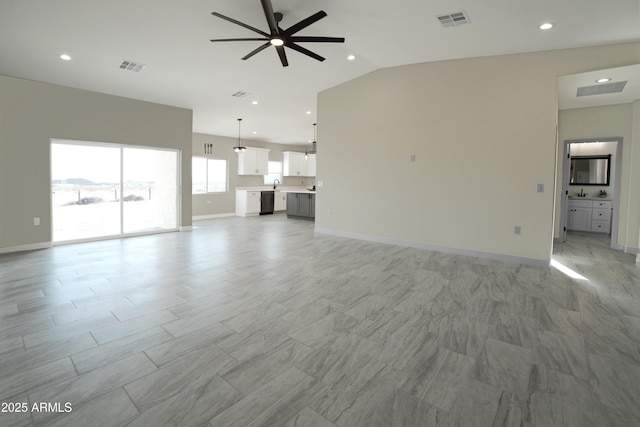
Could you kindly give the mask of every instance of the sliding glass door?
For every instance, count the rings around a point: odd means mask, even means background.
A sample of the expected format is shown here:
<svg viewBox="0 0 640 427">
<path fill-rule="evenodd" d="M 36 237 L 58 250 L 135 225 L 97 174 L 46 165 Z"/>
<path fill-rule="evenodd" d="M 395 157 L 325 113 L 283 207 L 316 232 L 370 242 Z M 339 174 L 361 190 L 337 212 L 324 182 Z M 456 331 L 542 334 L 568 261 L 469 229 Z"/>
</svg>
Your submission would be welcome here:
<svg viewBox="0 0 640 427">
<path fill-rule="evenodd" d="M 131 233 L 175 229 L 177 224 L 177 152 L 173 151 L 136 148 L 123 148 L 123 233 Z"/>
<path fill-rule="evenodd" d="M 86 240 L 178 229 L 178 151 L 107 144 L 83 143 L 57 140 L 51 143 L 53 242 Z"/>
</svg>

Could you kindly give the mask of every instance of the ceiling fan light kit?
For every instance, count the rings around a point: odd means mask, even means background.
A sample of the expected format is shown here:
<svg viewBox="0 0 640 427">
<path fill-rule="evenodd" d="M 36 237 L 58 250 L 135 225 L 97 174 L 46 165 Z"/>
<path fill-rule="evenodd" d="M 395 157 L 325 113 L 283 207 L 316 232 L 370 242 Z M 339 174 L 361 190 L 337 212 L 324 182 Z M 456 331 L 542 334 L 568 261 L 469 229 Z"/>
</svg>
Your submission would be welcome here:
<svg viewBox="0 0 640 427">
<path fill-rule="evenodd" d="M 345 39 L 341 37 L 295 36 L 296 33 L 327 16 L 326 12 L 320 11 L 286 29 L 282 29 L 279 24 L 283 17 L 281 13 L 274 13 L 272 5 L 270 0 L 261 0 L 261 4 L 269 27 L 268 33 L 246 24 L 216 12 L 212 12 L 212 15 L 248 29 L 263 36 L 262 38 L 243 38 L 221 39 L 211 39 L 210 42 L 244 41 L 263 41 L 264 43 L 241 59 L 246 60 L 270 46 L 275 47 L 283 67 L 288 67 L 288 60 L 284 48 L 286 47 L 308 56 L 319 61 L 324 61 L 325 58 L 297 44 L 301 42 L 344 43 Z"/>
</svg>

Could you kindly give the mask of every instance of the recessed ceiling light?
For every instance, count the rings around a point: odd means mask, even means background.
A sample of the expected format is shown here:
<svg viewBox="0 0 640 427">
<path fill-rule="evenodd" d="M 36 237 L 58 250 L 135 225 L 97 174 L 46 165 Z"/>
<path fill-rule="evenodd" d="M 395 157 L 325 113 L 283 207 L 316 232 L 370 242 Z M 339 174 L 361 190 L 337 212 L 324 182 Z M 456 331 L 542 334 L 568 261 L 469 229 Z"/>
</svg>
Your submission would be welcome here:
<svg viewBox="0 0 640 427">
<path fill-rule="evenodd" d="M 58 56 L 63 60 L 67 61 L 71 60 L 71 59 L 70 55 L 66 54 L 62 54 Z"/>
<path fill-rule="evenodd" d="M 257 105 L 259 103 L 257 102 L 259 101 L 256 100 L 252 101 L 253 106 L 254 105 Z"/>
<path fill-rule="evenodd" d="M 548 30 L 554 27 L 554 24 L 549 22 L 546 22 L 542 24 L 538 27 L 542 30 Z"/>
<path fill-rule="evenodd" d="M 356 59 L 355 55 L 351 54 L 346 58 L 350 61 L 352 61 Z"/>
<path fill-rule="evenodd" d="M 311 111 L 307 111 L 306 114 L 309 115 L 311 114 Z"/>
<path fill-rule="evenodd" d="M 257 131 L 254 131 L 251 133 L 256 134 L 257 134 Z"/>
<path fill-rule="evenodd" d="M 601 78 L 597 80 L 596 79 L 596 83 L 604 83 L 608 82 L 612 80 L 611 78 Z"/>
</svg>

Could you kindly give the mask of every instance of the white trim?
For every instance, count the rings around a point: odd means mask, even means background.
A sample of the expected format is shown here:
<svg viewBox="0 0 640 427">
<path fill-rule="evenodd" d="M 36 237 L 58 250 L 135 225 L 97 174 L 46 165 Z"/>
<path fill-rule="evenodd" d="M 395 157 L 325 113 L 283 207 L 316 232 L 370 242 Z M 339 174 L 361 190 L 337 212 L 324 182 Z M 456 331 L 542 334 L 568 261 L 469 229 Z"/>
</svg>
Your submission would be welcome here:
<svg viewBox="0 0 640 427">
<path fill-rule="evenodd" d="M 203 220 L 221 218 L 227 217 L 231 217 L 235 216 L 235 213 L 227 213 L 223 214 L 214 214 L 206 215 L 192 216 L 192 221 L 196 221 Z"/>
<path fill-rule="evenodd" d="M 319 228 L 314 228 L 316 233 L 348 238 L 408 247 L 453 254 L 480 258 L 519 264 L 523 264 L 535 266 L 550 267 L 550 259 L 545 260 L 479 251 L 433 245 L 420 242 L 387 238 L 382 236 L 345 232 L 335 230 Z"/>
<path fill-rule="evenodd" d="M 640 254 L 640 248 L 630 247 L 624 247 L 624 251 L 625 253 L 636 254 Z"/>
<path fill-rule="evenodd" d="M 99 241 L 112 240 L 123 239 L 162 234 L 178 232 L 179 230 L 177 227 L 172 229 L 167 229 L 147 231 L 138 232 L 121 235 L 119 234 L 85 238 L 60 241 L 53 242 L 51 246 L 59 246 L 72 244 L 87 243 L 95 242 Z"/>
<path fill-rule="evenodd" d="M 48 241 L 50 242 L 45 242 L 32 244 L 24 245 L 9 247 L 0 247 L 0 253 L 6 253 L 26 251 L 48 249 L 52 247 L 52 242 Z"/>
<path fill-rule="evenodd" d="M 180 226 L 179 229 L 180 232 L 191 232 L 193 230 L 193 226 Z"/>
</svg>

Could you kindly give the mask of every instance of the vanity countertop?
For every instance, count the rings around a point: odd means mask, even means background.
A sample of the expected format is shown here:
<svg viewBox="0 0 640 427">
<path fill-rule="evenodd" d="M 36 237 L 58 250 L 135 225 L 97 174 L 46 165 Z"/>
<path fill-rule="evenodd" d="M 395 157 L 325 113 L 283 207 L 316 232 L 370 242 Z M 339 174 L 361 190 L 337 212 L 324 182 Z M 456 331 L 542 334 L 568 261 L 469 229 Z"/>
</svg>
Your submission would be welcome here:
<svg viewBox="0 0 640 427">
<path fill-rule="evenodd" d="M 611 201 L 613 200 L 609 197 L 599 197 L 587 196 L 583 197 L 575 196 L 569 196 L 569 199 L 572 200 L 589 200 L 593 201 L 594 200 L 607 201 Z"/>
</svg>

